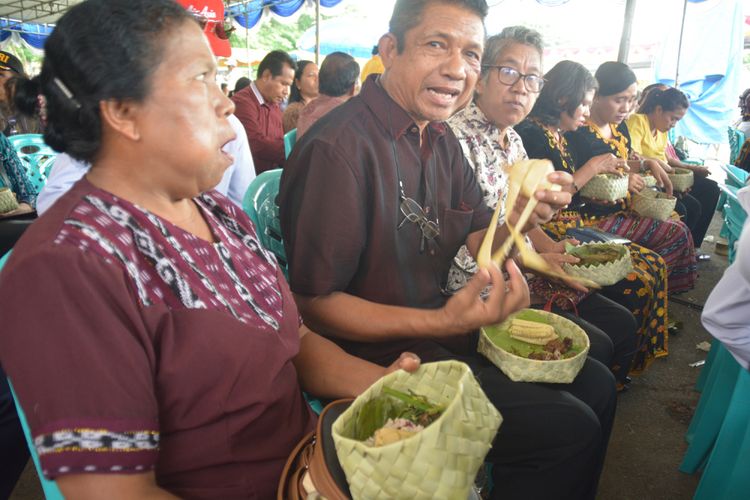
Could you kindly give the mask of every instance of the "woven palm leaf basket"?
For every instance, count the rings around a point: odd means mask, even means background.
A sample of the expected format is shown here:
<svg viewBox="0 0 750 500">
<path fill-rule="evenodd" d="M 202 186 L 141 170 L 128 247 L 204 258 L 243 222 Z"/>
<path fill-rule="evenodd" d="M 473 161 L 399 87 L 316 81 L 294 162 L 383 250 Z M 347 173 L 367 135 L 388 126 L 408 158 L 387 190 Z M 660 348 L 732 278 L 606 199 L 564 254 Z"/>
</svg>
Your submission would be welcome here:
<svg viewBox="0 0 750 500">
<path fill-rule="evenodd" d="M 641 176 L 644 182 L 644 185 L 649 188 L 652 188 L 657 186 L 657 182 L 656 178 L 652 175 L 648 174 L 642 174 Z"/>
<path fill-rule="evenodd" d="M 513 381 L 530 382 L 571 383 L 576 377 L 585 362 L 590 345 L 589 339 L 585 332 L 577 325 L 571 321 L 556 314 L 539 310 L 523 309 L 511 315 L 498 325 L 483 327 L 480 332 L 478 351 L 486 357 Z M 571 338 L 574 346 L 578 349 L 578 353 L 573 357 L 566 359 L 543 361 L 528 358 L 499 347 L 498 343 L 508 343 L 507 337 L 511 322 L 514 317 L 527 315 L 529 314 L 542 316 L 548 324 L 552 324 L 558 336 Z M 522 341 L 511 340 L 510 343 L 518 343 Z M 517 344 L 520 349 L 524 348 L 521 344 Z"/>
<path fill-rule="evenodd" d="M 628 175 L 619 176 L 611 174 L 598 174 L 590 179 L 580 190 L 581 196 L 588 198 L 611 201 L 616 201 L 625 198 L 628 192 Z"/>
<path fill-rule="evenodd" d="M 668 174 L 669 178 L 672 183 L 674 192 L 682 192 L 686 191 L 692 187 L 694 183 L 694 174 L 692 170 L 679 168 L 675 168 L 673 173 Z"/>
<path fill-rule="evenodd" d="M 467 365 L 456 360 L 423 364 L 414 374 L 400 370 L 383 377 L 358 397 L 352 404 L 333 424 L 332 432 L 338 458 L 347 478 L 353 499 L 468 499 L 476 475 L 493 441 L 502 420 L 501 415 L 487 398 Z M 445 405 L 445 410 L 438 419 L 410 437 L 387 445 L 376 447 L 352 438 L 352 423 L 366 402 L 381 394 L 384 386 L 404 392 L 411 391 L 425 397 L 432 403 Z"/>
<path fill-rule="evenodd" d="M 18 208 L 18 203 L 14 194 L 9 188 L 5 187 L 0 188 L 0 214 L 4 214 Z"/>
<path fill-rule="evenodd" d="M 602 286 L 607 286 L 615 284 L 627 276 L 633 270 L 632 261 L 628 247 L 620 244 L 595 242 L 588 242 L 575 247 L 567 253 L 580 258 L 582 255 L 575 255 L 581 252 L 603 250 L 617 255 L 616 259 L 611 260 L 603 263 L 594 263 L 590 264 L 582 263 L 573 264 L 569 263 L 563 263 L 563 269 L 569 274 L 586 278 L 593 281 Z"/>
<path fill-rule="evenodd" d="M 632 200 L 632 208 L 639 215 L 657 220 L 664 221 L 670 217 L 676 206 L 676 198 L 652 189 L 643 189 L 642 191 L 633 195 Z"/>
</svg>

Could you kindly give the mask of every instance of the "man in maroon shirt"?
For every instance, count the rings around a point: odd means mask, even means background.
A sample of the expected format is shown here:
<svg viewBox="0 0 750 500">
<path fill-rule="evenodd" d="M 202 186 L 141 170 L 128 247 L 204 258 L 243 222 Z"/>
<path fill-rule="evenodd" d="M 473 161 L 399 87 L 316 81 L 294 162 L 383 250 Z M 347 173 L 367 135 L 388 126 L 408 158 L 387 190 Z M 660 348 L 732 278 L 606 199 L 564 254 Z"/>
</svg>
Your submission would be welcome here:
<svg viewBox="0 0 750 500">
<path fill-rule="evenodd" d="M 257 79 L 244 89 L 234 94 L 232 98 L 235 104 L 235 114 L 246 130 L 257 174 L 267 170 L 283 166 L 285 158 L 283 139 L 282 114 L 280 105 L 288 96 L 295 72 L 295 63 L 286 52 L 276 50 L 267 54 L 258 66 Z"/>
<path fill-rule="evenodd" d="M 480 326 L 496 322 L 526 302 L 518 294 L 525 286 L 517 267 L 509 265 L 510 287 L 507 293 L 498 268 L 482 270 L 463 289 L 449 298 L 444 287 L 450 262 L 463 243 L 475 254 L 492 215 L 454 134 L 443 122 L 471 99 L 481 66 L 485 34 L 483 20 L 488 8 L 485 0 L 397 0 L 388 33 L 380 39 L 379 52 L 386 68 L 384 74 L 367 78 L 361 93 L 327 113 L 297 142 L 284 170 L 278 199 L 293 292 L 306 322 L 351 353 L 380 364 L 388 364 L 406 347 L 426 361 L 458 359 L 470 365 L 487 395 L 505 418 L 487 459 L 493 463 L 494 498 L 554 499 L 559 498 L 594 499 L 616 406 L 614 379 L 607 367 L 590 358 L 572 384 L 535 384 L 514 382 L 476 353 L 476 331 Z M 569 195 L 540 190 L 534 194 L 541 204 L 532 224 L 550 218 L 554 210 L 571 201 Z M 572 178 L 550 174 L 551 181 L 570 186 Z M 486 302 L 479 294 L 490 282 L 494 284 Z M 504 225 L 498 228 L 497 243 L 508 234 Z M 518 205 L 507 215 L 511 221 L 518 220 Z"/>
</svg>

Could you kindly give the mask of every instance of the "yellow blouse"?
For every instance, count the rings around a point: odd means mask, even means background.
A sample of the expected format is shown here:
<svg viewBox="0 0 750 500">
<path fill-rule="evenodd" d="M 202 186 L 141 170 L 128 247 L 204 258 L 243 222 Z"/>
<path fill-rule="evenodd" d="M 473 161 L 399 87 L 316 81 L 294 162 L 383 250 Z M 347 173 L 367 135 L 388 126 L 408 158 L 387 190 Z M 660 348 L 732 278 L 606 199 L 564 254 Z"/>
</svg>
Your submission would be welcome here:
<svg viewBox="0 0 750 500">
<path fill-rule="evenodd" d="M 668 139 L 666 132 L 657 131 L 655 137 L 650 128 L 647 115 L 635 113 L 626 120 L 631 139 L 631 146 L 634 151 L 647 158 L 656 158 L 666 162 L 666 148 Z"/>
</svg>

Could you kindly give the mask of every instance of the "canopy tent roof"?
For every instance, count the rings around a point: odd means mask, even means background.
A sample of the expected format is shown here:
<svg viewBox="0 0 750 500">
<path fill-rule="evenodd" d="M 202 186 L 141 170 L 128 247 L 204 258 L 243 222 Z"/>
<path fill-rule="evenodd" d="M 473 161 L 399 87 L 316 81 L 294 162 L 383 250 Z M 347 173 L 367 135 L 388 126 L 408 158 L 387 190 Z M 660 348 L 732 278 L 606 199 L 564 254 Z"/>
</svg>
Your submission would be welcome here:
<svg viewBox="0 0 750 500">
<path fill-rule="evenodd" d="M 25 23 L 52 24 L 70 7 L 80 2 L 82 0 L 0 0 L 0 18 L 15 20 Z"/>
</svg>

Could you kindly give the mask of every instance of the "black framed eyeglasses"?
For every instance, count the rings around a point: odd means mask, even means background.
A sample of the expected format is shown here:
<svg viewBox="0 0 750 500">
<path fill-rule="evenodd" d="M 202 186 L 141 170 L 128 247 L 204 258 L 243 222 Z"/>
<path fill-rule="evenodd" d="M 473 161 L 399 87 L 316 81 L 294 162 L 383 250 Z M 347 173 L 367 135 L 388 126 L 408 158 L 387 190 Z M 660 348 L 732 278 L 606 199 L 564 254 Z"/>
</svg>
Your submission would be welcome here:
<svg viewBox="0 0 750 500">
<path fill-rule="evenodd" d="M 222 40 L 226 40 L 230 38 L 231 33 L 235 31 L 235 27 L 230 22 L 223 20 L 213 20 L 200 16 L 195 15 L 193 16 L 203 30 L 205 31 L 207 25 L 211 25 L 211 30 L 215 35 L 218 38 Z"/>
<path fill-rule="evenodd" d="M 416 201 L 411 198 L 402 196 L 402 200 L 400 204 L 400 211 L 405 216 L 396 229 L 401 229 L 407 221 L 418 225 L 422 235 L 420 247 L 420 252 L 424 251 L 425 242 L 436 238 L 440 233 L 438 222 L 430 220 L 424 210 Z"/>
<path fill-rule="evenodd" d="M 523 79 L 525 87 L 529 92 L 537 93 L 541 91 L 545 82 L 544 78 L 535 74 L 522 74 L 514 68 L 506 66 L 492 65 L 483 65 L 482 68 L 493 68 L 497 69 L 497 76 L 499 83 L 508 86 L 514 86 L 519 80 Z"/>
</svg>

